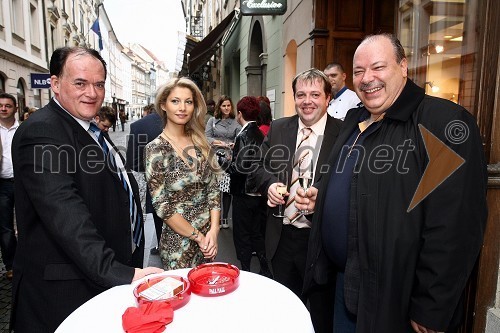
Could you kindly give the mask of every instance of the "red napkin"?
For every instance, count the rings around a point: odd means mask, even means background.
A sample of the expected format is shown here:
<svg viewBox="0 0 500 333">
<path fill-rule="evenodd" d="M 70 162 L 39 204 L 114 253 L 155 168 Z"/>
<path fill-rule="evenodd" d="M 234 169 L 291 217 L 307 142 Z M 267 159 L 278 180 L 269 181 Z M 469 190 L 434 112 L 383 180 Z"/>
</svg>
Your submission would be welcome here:
<svg viewBox="0 0 500 333">
<path fill-rule="evenodd" d="M 165 326 L 173 321 L 173 310 L 169 303 L 163 302 L 140 302 L 138 307 L 129 307 L 122 316 L 122 326 L 126 333 L 159 333 L 165 331 Z"/>
</svg>

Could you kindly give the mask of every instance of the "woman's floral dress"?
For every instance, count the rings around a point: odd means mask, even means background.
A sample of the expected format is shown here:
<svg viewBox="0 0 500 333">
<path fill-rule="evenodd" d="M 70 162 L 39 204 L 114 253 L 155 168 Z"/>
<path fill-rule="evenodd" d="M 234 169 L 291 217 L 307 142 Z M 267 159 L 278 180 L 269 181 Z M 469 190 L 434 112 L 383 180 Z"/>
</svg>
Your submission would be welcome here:
<svg viewBox="0 0 500 333">
<path fill-rule="evenodd" d="M 197 160 L 185 153 L 183 160 L 168 140 L 160 136 L 146 146 L 145 153 L 146 178 L 152 198 L 153 205 L 158 216 L 165 221 L 177 213 L 181 215 L 194 227 L 204 234 L 210 230 L 210 210 L 220 209 L 220 192 L 218 186 L 218 175 L 206 160 L 202 160 L 201 152 L 197 150 Z M 168 225 L 164 222 L 159 246 L 161 259 L 165 270 L 194 267 L 205 262 L 204 257 L 196 242 L 173 231 Z"/>
</svg>

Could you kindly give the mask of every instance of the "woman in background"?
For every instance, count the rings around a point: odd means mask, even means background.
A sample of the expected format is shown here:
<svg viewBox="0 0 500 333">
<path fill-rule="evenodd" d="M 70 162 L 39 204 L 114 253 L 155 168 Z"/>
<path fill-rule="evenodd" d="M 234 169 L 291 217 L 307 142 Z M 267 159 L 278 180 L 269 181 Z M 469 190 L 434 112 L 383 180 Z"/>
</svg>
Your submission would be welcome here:
<svg viewBox="0 0 500 333">
<path fill-rule="evenodd" d="M 267 195 L 261 195 L 255 181 L 246 170 L 250 170 L 255 157 L 258 156 L 264 137 L 256 124 L 256 120 L 260 111 L 259 104 L 254 96 L 245 96 L 237 103 L 237 119 L 242 128 L 235 141 L 232 159 L 227 171 L 231 176 L 231 192 L 233 196 L 233 236 L 237 257 L 241 264 L 242 270 L 250 271 L 252 252 L 256 252 L 260 265 L 260 274 L 272 279 L 266 256 L 264 237 L 261 227 L 266 222 L 267 203 Z"/>
<path fill-rule="evenodd" d="M 160 256 L 165 270 L 194 267 L 204 262 L 214 260 L 218 250 L 217 238 L 219 230 L 220 208 L 220 193 L 218 187 L 219 166 L 210 153 L 210 146 L 203 133 L 206 105 L 199 89 L 190 79 L 176 77 L 158 89 L 155 106 L 164 123 L 164 129 L 160 135 L 146 146 L 145 151 L 146 178 L 150 191 L 153 205 L 158 216 L 164 220 L 164 224 L 160 240 Z"/>
<path fill-rule="evenodd" d="M 270 105 L 264 100 L 259 101 L 260 112 L 257 119 L 257 124 L 264 136 L 266 136 L 269 130 L 272 120 L 272 115 Z"/>
<path fill-rule="evenodd" d="M 235 112 L 231 98 L 223 94 L 219 99 L 215 108 L 214 117 L 209 119 L 205 129 L 205 133 L 208 141 L 214 148 L 218 156 L 224 159 L 230 159 L 232 155 L 232 151 L 234 139 L 241 129 L 241 127 L 235 118 Z M 220 181 L 220 189 L 222 193 L 222 213 L 221 226 L 228 229 L 229 225 L 227 218 L 231 202 L 230 187 L 230 177 L 226 172 Z"/>
</svg>

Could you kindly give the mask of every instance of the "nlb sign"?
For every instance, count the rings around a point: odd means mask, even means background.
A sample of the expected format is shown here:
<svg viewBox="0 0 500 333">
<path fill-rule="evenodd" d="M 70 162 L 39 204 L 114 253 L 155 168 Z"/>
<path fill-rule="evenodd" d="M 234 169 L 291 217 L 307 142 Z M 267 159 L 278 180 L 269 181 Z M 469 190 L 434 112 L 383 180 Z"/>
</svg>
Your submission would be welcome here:
<svg viewBox="0 0 500 333">
<path fill-rule="evenodd" d="M 287 0 L 246 0 L 241 2 L 240 10 L 242 15 L 248 15 L 246 16 L 257 15 L 284 15 L 287 9 Z"/>
<path fill-rule="evenodd" d="M 43 89 L 50 88 L 50 74 L 48 73 L 41 73 L 43 74 L 37 73 L 32 73 L 30 74 L 31 80 L 31 85 L 32 89 Z"/>
</svg>

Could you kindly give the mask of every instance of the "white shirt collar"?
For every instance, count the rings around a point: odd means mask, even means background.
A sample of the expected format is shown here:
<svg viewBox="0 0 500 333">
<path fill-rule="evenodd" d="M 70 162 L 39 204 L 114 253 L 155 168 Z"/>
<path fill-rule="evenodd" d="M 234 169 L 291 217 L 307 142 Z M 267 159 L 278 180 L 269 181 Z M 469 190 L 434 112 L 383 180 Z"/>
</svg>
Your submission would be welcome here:
<svg viewBox="0 0 500 333">
<path fill-rule="evenodd" d="M 74 116 L 65 109 L 59 102 L 55 97 L 53 97 L 54 101 L 65 111 L 74 119 L 83 127 L 85 131 L 88 131 L 90 127 L 90 121 L 83 120 L 78 118 Z"/>
<path fill-rule="evenodd" d="M 245 124 L 241 129 L 238 134 L 238 136 L 241 132 L 242 134 L 242 132 L 248 125 L 249 124 L 253 122 L 256 122 L 254 121 L 249 121 L 245 123 Z"/>
<path fill-rule="evenodd" d="M 7 128 L 0 124 L 0 128 L 1 127 L 7 130 L 7 131 L 12 130 L 14 130 L 18 128 L 20 124 L 19 123 L 17 119 L 15 119 L 14 124 L 9 128 Z"/>
<path fill-rule="evenodd" d="M 312 133 L 318 136 L 323 135 L 326 127 L 327 117 L 328 115 L 325 111 L 325 113 L 316 123 L 308 127 L 312 130 Z M 299 121 L 298 132 L 299 134 L 301 132 L 303 128 L 307 128 L 308 126 L 305 125 L 299 117 Z"/>
</svg>

